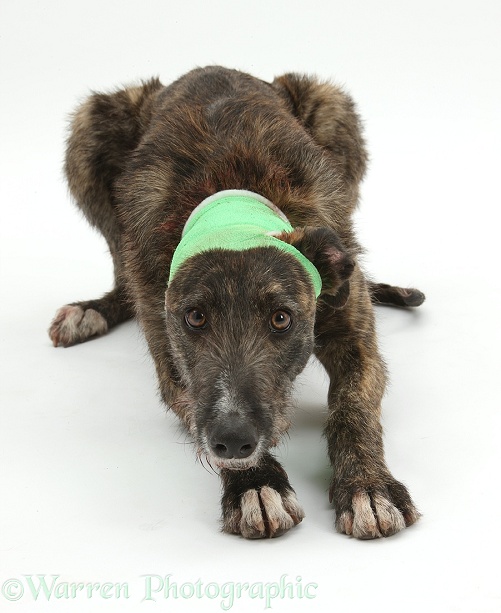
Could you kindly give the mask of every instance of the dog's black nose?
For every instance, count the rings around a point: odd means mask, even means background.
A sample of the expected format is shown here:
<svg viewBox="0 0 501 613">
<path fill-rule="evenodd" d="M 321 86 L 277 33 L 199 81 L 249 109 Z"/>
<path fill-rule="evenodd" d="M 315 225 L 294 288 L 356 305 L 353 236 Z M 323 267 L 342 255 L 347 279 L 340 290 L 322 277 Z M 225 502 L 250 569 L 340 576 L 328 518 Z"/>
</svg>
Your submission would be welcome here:
<svg viewBox="0 0 501 613">
<path fill-rule="evenodd" d="M 256 448 L 258 440 L 258 435 L 255 427 L 238 417 L 228 417 L 214 428 L 208 437 L 210 446 L 215 455 L 221 458 L 230 459 L 243 459 L 249 457 Z"/>
</svg>

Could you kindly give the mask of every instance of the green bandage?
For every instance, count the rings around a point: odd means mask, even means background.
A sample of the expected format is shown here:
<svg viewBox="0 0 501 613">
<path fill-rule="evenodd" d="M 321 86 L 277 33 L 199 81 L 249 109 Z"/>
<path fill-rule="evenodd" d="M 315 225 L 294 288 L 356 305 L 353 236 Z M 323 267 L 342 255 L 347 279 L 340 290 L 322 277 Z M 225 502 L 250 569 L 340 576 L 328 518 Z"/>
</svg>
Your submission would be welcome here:
<svg viewBox="0 0 501 613">
<path fill-rule="evenodd" d="M 316 297 L 320 296 L 322 285 L 320 274 L 312 262 L 293 246 L 273 236 L 282 232 L 292 233 L 293 228 L 285 216 L 271 203 L 260 195 L 243 190 L 225 190 L 206 199 L 193 211 L 184 228 L 182 238 L 175 251 L 172 259 L 169 278 L 170 283 L 180 266 L 190 257 L 203 252 L 220 249 L 240 251 L 260 247 L 274 247 L 292 255 L 301 263 L 311 279 Z"/>
</svg>

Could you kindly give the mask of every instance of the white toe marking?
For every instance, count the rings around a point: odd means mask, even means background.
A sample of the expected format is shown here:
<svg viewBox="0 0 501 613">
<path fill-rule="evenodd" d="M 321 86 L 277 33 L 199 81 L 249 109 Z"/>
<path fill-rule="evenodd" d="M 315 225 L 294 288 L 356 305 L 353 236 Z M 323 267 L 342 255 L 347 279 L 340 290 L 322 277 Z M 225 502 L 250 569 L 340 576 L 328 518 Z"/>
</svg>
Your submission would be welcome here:
<svg viewBox="0 0 501 613">
<path fill-rule="evenodd" d="M 246 538 L 260 538 L 277 536 L 290 529 L 304 518 L 304 512 L 298 503 L 294 493 L 290 492 L 283 497 L 274 489 L 268 486 L 263 486 L 259 492 L 254 489 L 246 491 L 242 496 L 240 505 L 241 517 L 239 524 L 239 532 Z M 225 522 L 225 529 L 230 532 L 237 531 L 232 529 L 238 515 L 232 514 Z"/>
<path fill-rule="evenodd" d="M 56 315 L 56 319 L 59 323 L 59 327 L 61 332 L 61 336 L 69 340 L 78 338 L 78 327 L 84 316 L 84 310 L 77 306 L 67 306 L 60 309 Z"/>
<path fill-rule="evenodd" d="M 287 530 L 294 526 L 294 522 L 291 516 L 285 510 L 280 494 L 275 490 L 268 486 L 263 486 L 260 492 L 261 500 L 265 508 L 267 518 L 269 522 L 271 535 L 278 531 L 278 529 Z"/>
<path fill-rule="evenodd" d="M 353 536 L 359 538 L 374 538 L 381 537 L 381 534 L 378 529 L 377 522 L 372 509 L 370 496 L 367 492 L 362 491 L 354 494 L 352 500 L 352 507 L 354 512 L 353 527 Z"/>
<path fill-rule="evenodd" d="M 399 510 L 388 500 L 379 494 L 374 494 L 373 500 L 378 520 L 379 526 L 384 535 L 388 535 L 393 534 L 405 528 L 405 522 L 403 517 Z"/>
<path fill-rule="evenodd" d="M 82 338 L 87 338 L 91 336 L 105 334 L 108 330 L 108 326 L 106 321 L 102 315 L 93 309 L 87 309 L 80 324 L 80 334 Z"/>
<path fill-rule="evenodd" d="M 286 512 L 299 522 L 306 516 L 301 506 L 298 501 L 295 492 L 290 492 L 283 497 L 283 502 Z"/>
<path fill-rule="evenodd" d="M 348 511 L 344 511 L 339 517 L 336 522 L 336 526 L 339 531 L 348 535 L 351 535 L 353 530 L 353 513 Z"/>
<path fill-rule="evenodd" d="M 242 518 L 240 524 L 241 533 L 244 537 L 251 538 L 258 533 L 264 536 L 265 534 L 265 527 L 262 515 L 258 492 L 255 490 L 248 490 L 243 495 L 241 501 Z"/>
</svg>

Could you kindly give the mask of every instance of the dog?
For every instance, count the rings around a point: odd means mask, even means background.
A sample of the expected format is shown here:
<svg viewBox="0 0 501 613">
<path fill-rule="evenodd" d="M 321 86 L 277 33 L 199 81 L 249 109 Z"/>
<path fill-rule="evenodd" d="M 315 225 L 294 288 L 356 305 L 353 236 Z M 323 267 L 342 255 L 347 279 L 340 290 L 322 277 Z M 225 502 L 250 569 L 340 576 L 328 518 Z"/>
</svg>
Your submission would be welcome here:
<svg viewBox="0 0 501 613">
<path fill-rule="evenodd" d="M 290 425 L 292 384 L 313 353 L 330 376 L 325 434 L 333 473 L 329 492 L 338 531 L 361 539 L 387 537 L 414 523 L 420 516 L 405 486 L 394 478 L 385 463 L 379 410 L 387 374 L 376 344 L 373 303 L 415 308 L 425 300 L 421 291 L 372 282 L 366 278 L 359 264 L 360 249 L 351 224 L 368 158 L 358 113 L 351 97 L 335 85 L 291 72 L 269 83 L 239 71 L 218 67 L 197 68 L 166 87 L 157 78 L 110 93 L 91 95 L 73 114 L 65 165 L 70 192 L 87 219 L 107 240 L 115 268 L 115 287 L 100 299 L 68 304 L 58 311 L 48 331 L 54 346 L 69 346 L 103 334 L 123 321 L 136 317 L 142 327 L 157 370 L 161 398 L 184 422 L 196 443 L 197 453 L 218 468 L 222 484 L 222 530 L 249 538 L 278 537 L 302 521 L 304 514 L 284 469 L 271 453 Z"/>
</svg>

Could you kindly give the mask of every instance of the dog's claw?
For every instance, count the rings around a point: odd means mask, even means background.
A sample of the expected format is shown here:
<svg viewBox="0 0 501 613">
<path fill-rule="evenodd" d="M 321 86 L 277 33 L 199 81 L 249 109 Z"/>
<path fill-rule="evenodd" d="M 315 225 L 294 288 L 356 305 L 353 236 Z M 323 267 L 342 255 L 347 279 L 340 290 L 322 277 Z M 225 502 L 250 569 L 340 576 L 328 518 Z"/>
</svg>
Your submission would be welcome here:
<svg viewBox="0 0 501 613">
<path fill-rule="evenodd" d="M 248 490 L 241 496 L 240 507 L 231 511 L 223 520 L 223 531 L 239 534 L 248 539 L 273 538 L 280 536 L 302 521 L 304 513 L 297 500 L 295 493 L 291 490 L 282 496 L 274 489 L 268 486 L 262 486 L 260 490 L 252 489 Z"/>
</svg>

